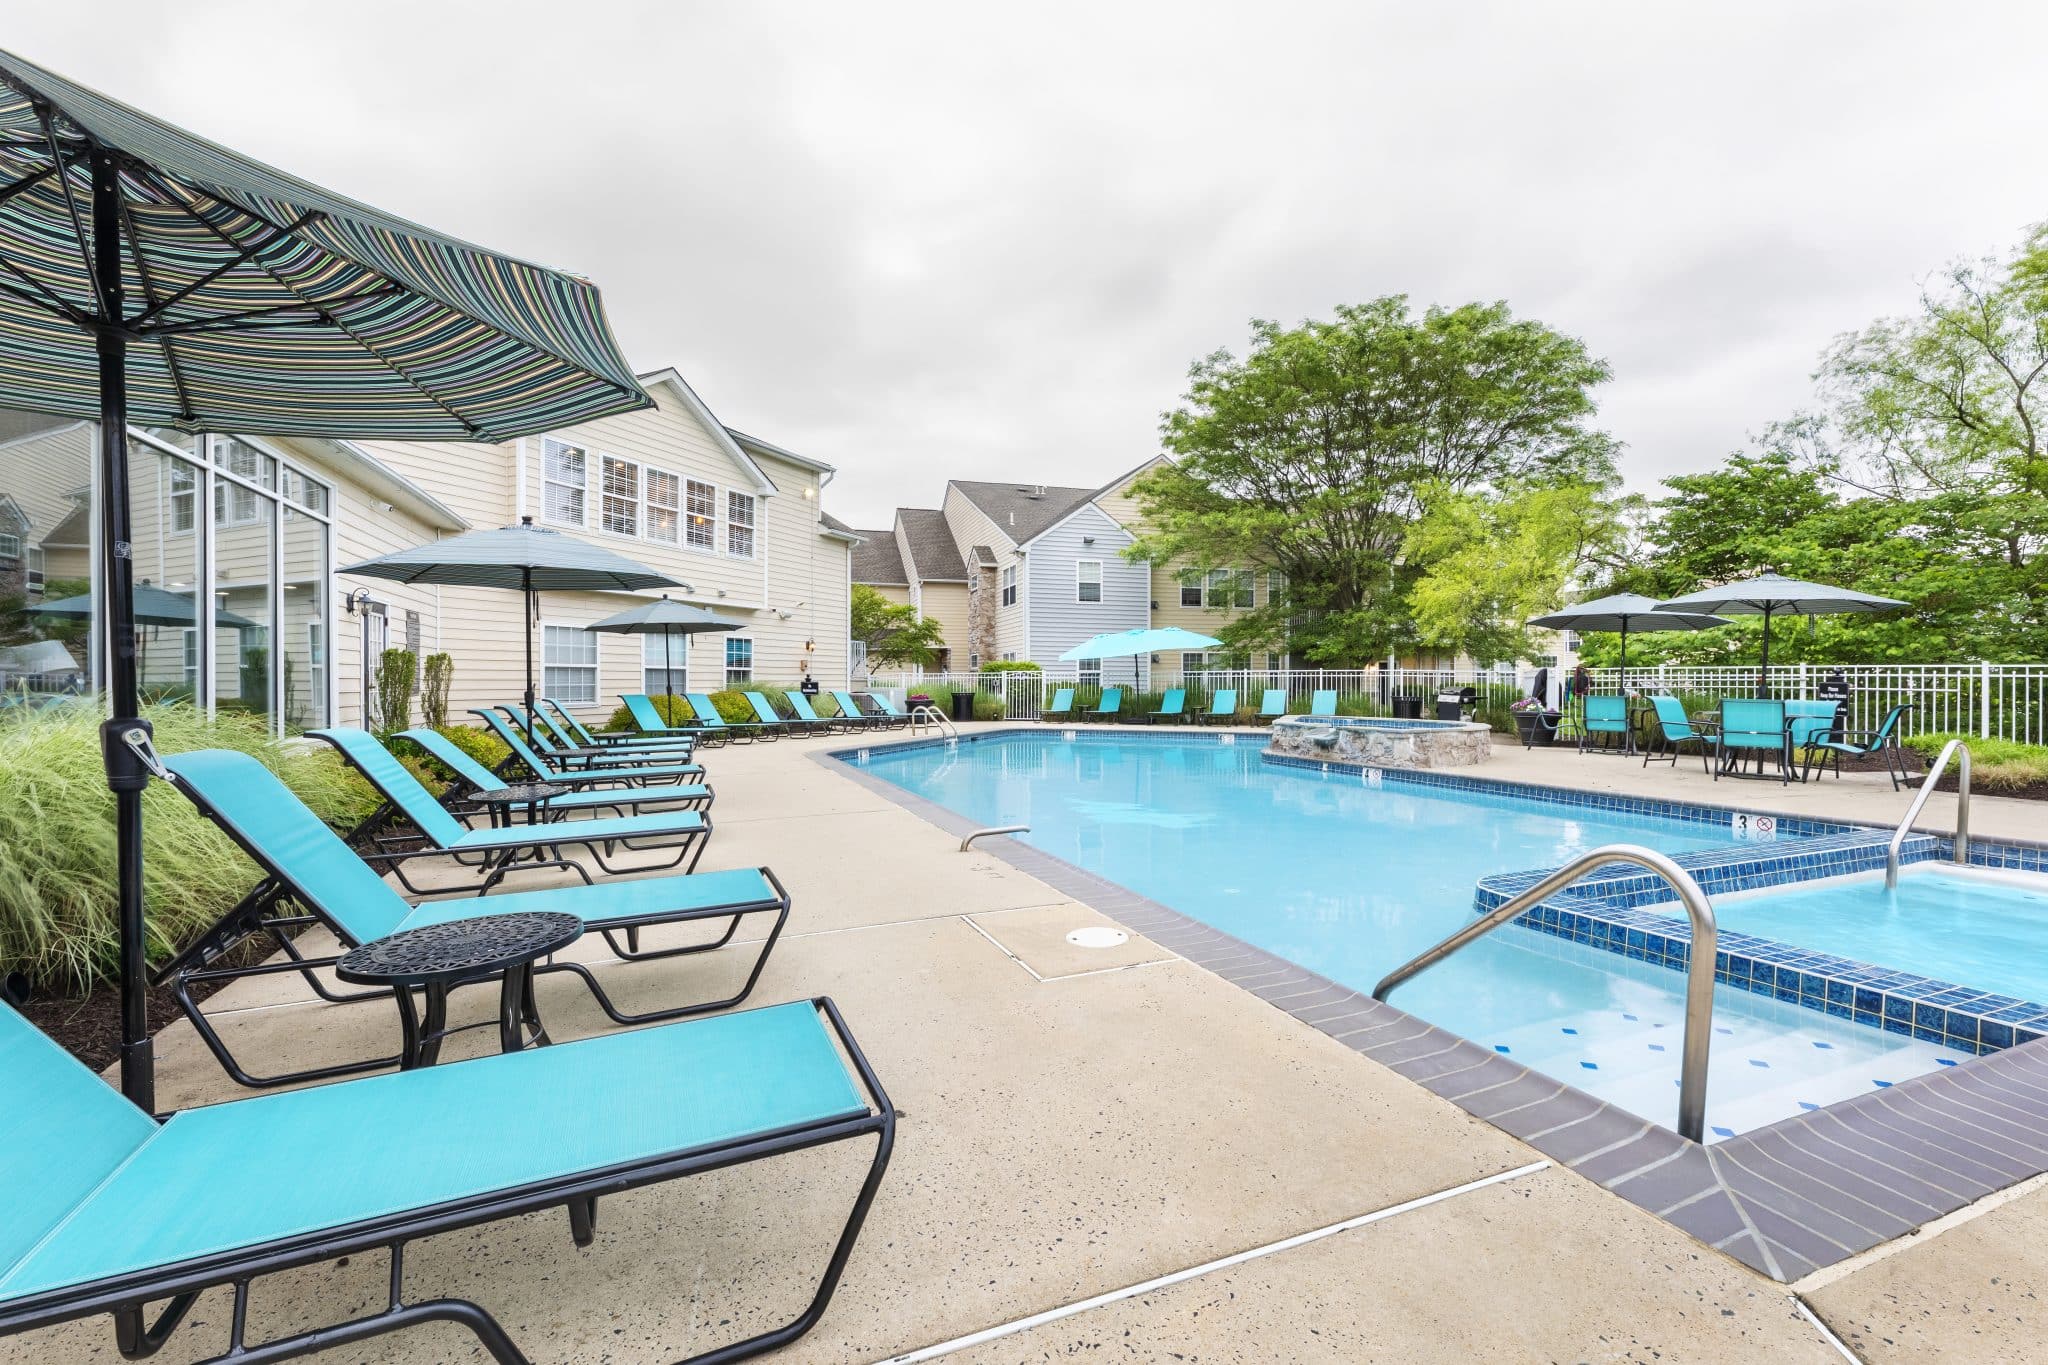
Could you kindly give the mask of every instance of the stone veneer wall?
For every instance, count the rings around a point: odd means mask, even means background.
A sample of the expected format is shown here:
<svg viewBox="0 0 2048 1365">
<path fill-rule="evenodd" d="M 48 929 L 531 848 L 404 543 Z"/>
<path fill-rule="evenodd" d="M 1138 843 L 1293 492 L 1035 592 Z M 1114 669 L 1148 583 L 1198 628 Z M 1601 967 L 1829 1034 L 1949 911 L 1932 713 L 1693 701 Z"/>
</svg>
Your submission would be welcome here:
<svg viewBox="0 0 2048 1365">
<path fill-rule="evenodd" d="M 1473 766 L 1491 758 L 1491 728 L 1481 723 L 1393 722 L 1346 718 L 1287 717 L 1274 722 L 1268 752 L 1302 759 L 1387 768 L 1430 769 Z"/>
</svg>

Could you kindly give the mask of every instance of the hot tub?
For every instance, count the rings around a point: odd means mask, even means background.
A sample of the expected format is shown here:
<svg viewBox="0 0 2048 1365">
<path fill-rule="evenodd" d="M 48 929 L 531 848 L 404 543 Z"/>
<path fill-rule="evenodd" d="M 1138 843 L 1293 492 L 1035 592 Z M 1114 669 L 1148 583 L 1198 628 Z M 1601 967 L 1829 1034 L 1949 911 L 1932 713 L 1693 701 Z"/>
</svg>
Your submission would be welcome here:
<svg viewBox="0 0 2048 1365">
<path fill-rule="evenodd" d="M 1295 758 L 1373 767 L 1435 769 L 1470 766 L 1485 762 L 1491 755 L 1491 727 L 1477 722 L 1340 716 L 1332 717 L 1288 716 L 1273 722 L 1269 752 Z"/>
</svg>

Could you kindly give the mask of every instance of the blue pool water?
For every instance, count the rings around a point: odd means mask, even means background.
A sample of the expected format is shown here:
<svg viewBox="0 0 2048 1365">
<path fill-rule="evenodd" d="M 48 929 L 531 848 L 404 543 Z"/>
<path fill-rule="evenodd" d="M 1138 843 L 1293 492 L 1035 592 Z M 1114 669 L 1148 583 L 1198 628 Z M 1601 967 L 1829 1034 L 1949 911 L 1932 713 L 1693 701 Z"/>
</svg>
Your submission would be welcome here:
<svg viewBox="0 0 2048 1365">
<path fill-rule="evenodd" d="M 1727 842 L 1726 826 L 1569 807 L 1520 798 L 1387 783 L 1264 765 L 1253 743 L 1221 744 L 1214 735 L 1132 740 L 1084 733 L 1069 741 L 1050 731 L 991 736 L 942 747 L 863 751 L 862 768 L 983 825 L 1029 824 L 1026 842 L 1342 984 L 1369 991 L 1382 975 L 1470 920 L 1475 880 L 1490 873 L 1553 866 L 1604 843 L 1636 841 L 1672 854 Z M 1511 926 L 1400 988 L 1400 1007 L 1663 1124 L 1674 1122 L 1684 980 L 1677 973 Z M 1961 1055 L 1732 989 L 1719 990 L 1708 1122 L 1724 1136 L 1955 1060 Z"/>
<path fill-rule="evenodd" d="M 2034 878 L 2031 883 L 1921 863 L 1904 869 L 1897 887 L 1887 892 L 1878 873 L 1721 899 L 1715 906 L 1720 926 L 1863 962 L 1892 967 L 2038 1003 L 2048 1000 L 2048 878 Z"/>
</svg>

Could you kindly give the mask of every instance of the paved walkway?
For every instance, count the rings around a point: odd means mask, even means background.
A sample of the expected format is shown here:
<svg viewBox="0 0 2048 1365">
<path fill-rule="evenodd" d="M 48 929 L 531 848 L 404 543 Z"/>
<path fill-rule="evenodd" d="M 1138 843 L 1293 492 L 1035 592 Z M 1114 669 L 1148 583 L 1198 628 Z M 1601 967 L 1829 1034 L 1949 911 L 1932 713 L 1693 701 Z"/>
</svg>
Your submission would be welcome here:
<svg viewBox="0 0 2048 1365">
<path fill-rule="evenodd" d="M 791 889 L 795 913 L 753 1002 L 833 995 L 903 1113 L 896 1156 L 838 1296 L 820 1328 L 773 1361 L 963 1360 L 1435 1361 L 1520 1360 L 1840 1362 L 1842 1354 L 1791 1294 L 1395 1074 L 1139 936 L 1110 954 L 1072 948 L 1063 935 L 1102 917 L 984 853 L 958 853 L 950 836 L 808 758 L 832 740 L 789 741 L 710 753 L 717 828 L 704 869 L 768 863 Z M 409 1256 L 411 1293 L 471 1296 L 498 1314 L 535 1361 L 659 1361 L 703 1350 L 788 1315 L 806 1293 L 866 1156 L 850 1145 L 607 1200 L 594 1247 L 578 1252 L 559 1213 L 430 1240 Z M 2048 1286 L 2048 1194 L 2031 1194 L 1829 1278 L 1812 1300 L 1867 1360 L 2025 1360 L 2038 1293 Z M 234 1045 L 299 1065 L 389 1048 L 394 1019 L 383 1005 L 324 1006 L 284 977 L 234 987 L 212 1003 Z M 257 1288 L 250 1323 L 259 1338 L 374 1307 L 384 1293 L 381 1257 L 286 1274 Z M 632 1007 L 711 989 L 724 961 L 611 964 L 587 941 L 576 949 Z M 236 1094 L 182 1022 L 161 1035 L 160 1103 L 189 1106 Z M 1491 773 L 1673 789 L 1674 775 L 1613 759 L 1502 752 Z M 110 1330 L 101 1320 L 0 1343 L 0 1362 L 116 1360 Z M 227 1297 L 208 1296 L 159 1359 L 185 1362 L 223 1348 Z M 549 1029 L 560 1039 L 601 1031 L 602 1019 L 569 979 L 541 983 Z M 433 1328 L 362 1358 L 422 1362 L 475 1358 L 467 1339 Z M 494 992 L 458 996 L 462 1019 L 487 1015 Z M 481 1030 L 451 1039 L 451 1057 L 484 1047 Z M 268 1177 L 290 1178 L 290 1153 L 273 1153 Z M 262 1197 L 255 1163 L 250 1183 L 219 1198 Z M 1879 819 L 1889 792 L 1856 794 Z"/>
</svg>

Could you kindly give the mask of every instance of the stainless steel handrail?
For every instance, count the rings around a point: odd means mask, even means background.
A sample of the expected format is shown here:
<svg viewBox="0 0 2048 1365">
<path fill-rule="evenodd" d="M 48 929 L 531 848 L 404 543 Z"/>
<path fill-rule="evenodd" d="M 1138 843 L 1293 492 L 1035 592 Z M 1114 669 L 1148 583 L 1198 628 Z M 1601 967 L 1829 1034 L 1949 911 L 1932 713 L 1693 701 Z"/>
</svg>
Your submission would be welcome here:
<svg viewBox="0 0 2048 1365">
<path fill-rule="evenodd" d="M 1669 856 L 1642 846 L 1618 844 L 1599 847 L 1560 867 L 1533 886 L 1385 976 L 1372 991 L 1373 999 L 1384 1002 L 1393 989 L 1474 941 L 1515 918 L 1600 867 L 1618 864 L 1640 865 L 1670 885 L 1685 908 L 1692 929 L 1686 996 L 1677 1129 L 1681 1136 L 1698 1143 L 1703 1137 L 1717 939 L 1717 931 L 1711 902 L 1695 880 Z"/>
<path fill-rule="evenodd" d="M 1896 887 L 1900 871 L 1900 859 L 1903 843 L 1946 769 L 1951 757 L 1960 752 L 1955 830 L 1953 841 L 1953 861 L 1958 864 L 1967 863 L 1969 846 L 1969 808 L 1971 785 L 1971 752 L 1965 739 L 1957 738 L 1947 742 L 1928 771 L 1905 816 L 1893 833 L 1887 848 L 1885 874 L 1885 885 L 1888 890 Z"/>
<path fill-rule="evenodd" d="M 977 829 L 962 838 L 958 851 L 966 852 L 975 841 L 984 837 L 1029 832 L 1030 826 L 1021 824 Z"/>
<path fill-rule="evenodd" d="M 937 726 L 944 733 L 955 739 L 959 737 L 957 728 L 950 719 L 938 710 L 936 706 L 927 704 L 914 707 L 910 713 L 911 719 L 911 731 L 914 735 L 925 723 Z"/>
</svg>

